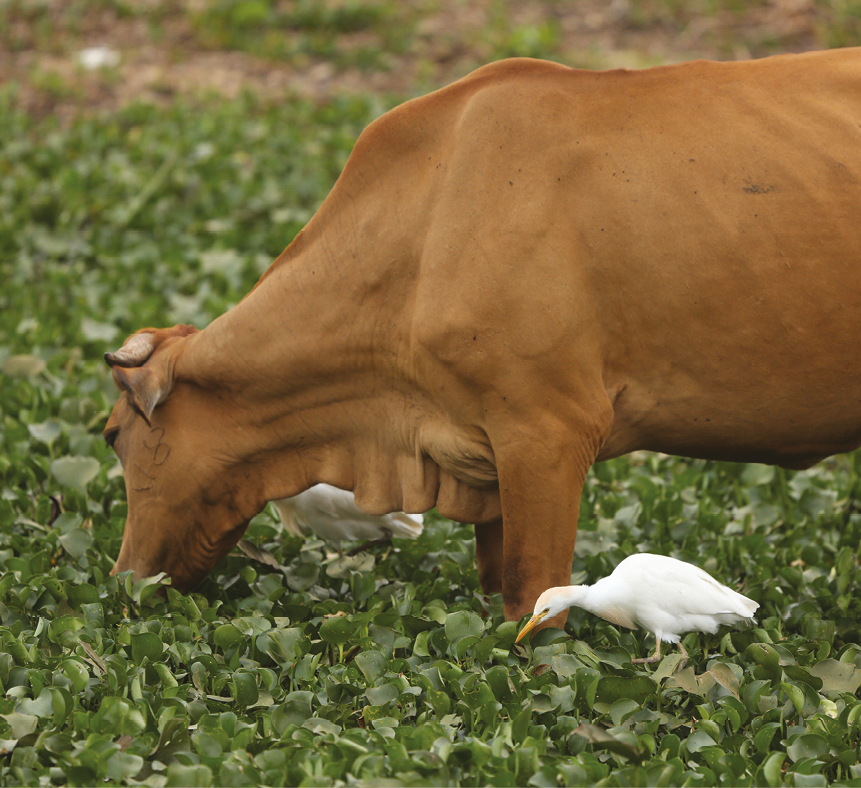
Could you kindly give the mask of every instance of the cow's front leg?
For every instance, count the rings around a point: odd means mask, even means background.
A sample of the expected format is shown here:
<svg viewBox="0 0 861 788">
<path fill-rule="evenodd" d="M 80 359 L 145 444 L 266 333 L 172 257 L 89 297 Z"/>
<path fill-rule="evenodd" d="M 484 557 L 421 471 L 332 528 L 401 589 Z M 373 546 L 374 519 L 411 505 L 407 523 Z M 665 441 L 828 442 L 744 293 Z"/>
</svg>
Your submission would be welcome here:
<svg viewBox="0 0 861 788">
<path fill-rule="evenodd" d="M 506 620 L 515 620 L 532 613 L 538 596 L 549 587 L 569 585 L 576 538 L 580 500 L 585 477 L 609 430 L 609 418 L 602 427 L 599 420 L 590 421 L 577 431 L 556 430 L 532 435 L 531 441 L 513 440 L 503 445 L 496 453 L 503 518 L 502 587 Z M 546 621 L 545 626 L 563 627 L 568 613 L 564 612 Z"/>
</svg>

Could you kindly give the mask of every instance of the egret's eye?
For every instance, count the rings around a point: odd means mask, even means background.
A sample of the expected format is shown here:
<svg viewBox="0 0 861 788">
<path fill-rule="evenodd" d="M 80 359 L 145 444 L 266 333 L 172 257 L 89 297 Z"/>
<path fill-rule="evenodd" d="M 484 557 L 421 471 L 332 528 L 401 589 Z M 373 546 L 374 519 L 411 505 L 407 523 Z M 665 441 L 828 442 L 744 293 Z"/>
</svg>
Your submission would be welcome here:
<svg viewBox="0 0 861 788">
<path fill-rule="evenodd" d="M 545 615 L 549 614 L 550 610 L 549 608 L 550 607 L 546 608 L 542 611 L 541 616 L 545 616 Z"/>
</svg>

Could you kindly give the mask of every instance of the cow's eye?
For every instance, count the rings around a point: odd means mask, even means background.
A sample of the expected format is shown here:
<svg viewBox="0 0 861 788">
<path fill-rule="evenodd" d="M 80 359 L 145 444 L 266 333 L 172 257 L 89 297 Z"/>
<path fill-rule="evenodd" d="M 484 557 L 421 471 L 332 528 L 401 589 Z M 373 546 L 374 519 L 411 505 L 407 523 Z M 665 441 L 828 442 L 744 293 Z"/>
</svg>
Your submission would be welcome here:
<svg viewBox="0 0 861 788">
<path fill-rule="evenodd" d="M 118 434 L 120 429 L 116 428 L 117 429 L 113 429 L 105 434 L 104 437 L 106 443 L 109 447 L 113 448 Z"/>
</svg>

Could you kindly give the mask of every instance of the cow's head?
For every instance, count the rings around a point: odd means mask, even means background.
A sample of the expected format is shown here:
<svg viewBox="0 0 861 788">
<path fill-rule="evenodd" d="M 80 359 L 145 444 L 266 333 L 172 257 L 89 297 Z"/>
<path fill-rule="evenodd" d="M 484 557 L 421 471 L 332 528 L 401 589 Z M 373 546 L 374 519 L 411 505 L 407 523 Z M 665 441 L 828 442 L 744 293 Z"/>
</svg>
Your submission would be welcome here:
<svg viewBox="0 0 861 788">
<path fill-rule="evenodd" d="M 120 554 L 112 572 L 132 569 L 137 580 L 165 570 L 170 576 L 174 587 L 186 591 L 199 583 L 213 566 L 237 543 L 248 521 L 261 506 L 239 460 L 226 450 L 225 432 L 232 428 L 223 400 L 182 373 L 182 358 L 196 330 L 190 326 L 177 326 L 167 329 L 145 329 L 129 338 L 119 351 L 105 355 L 121 394 L 104 429 L 105 440 L 113 446 L 123 465 L 129 507 Z"/>
</svg>

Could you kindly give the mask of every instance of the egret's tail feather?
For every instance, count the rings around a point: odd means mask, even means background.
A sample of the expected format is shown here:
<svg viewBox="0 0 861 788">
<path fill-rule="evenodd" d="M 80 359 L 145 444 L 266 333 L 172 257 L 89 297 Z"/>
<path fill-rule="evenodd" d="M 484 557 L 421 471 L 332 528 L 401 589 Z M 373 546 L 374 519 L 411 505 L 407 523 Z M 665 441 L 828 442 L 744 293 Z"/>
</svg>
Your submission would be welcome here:
<svg viewBox="0 0 861 788">
<path fill-rule="evenodd" d="M 289 499 L 283 499 L 281 500 L 275 500 L 271 502 L 277 512 L 286 531 L 293 536 L 303 537 L 306 535 L 304 530 L 296 517 L 295 507 L 290 503 Z"/>
<path fill-rule="evenodd" d="M 423 515 L 409 514 L 402 512 L 398 512 L 390 515 L 392 536 L 399 538 L 417 538 L 423 532 Z"/>
</svg>

